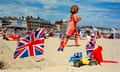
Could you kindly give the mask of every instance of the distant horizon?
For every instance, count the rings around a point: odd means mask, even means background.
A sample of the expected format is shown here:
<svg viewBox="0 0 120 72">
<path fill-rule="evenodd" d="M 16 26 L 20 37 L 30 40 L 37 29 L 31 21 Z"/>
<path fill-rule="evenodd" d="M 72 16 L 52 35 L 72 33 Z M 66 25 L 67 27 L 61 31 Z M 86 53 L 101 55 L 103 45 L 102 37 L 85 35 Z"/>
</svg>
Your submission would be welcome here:
<svg viewBox="0 0 120 72">
<path fill-rule="evenodd" d="M 0 16 L 2 17 L 7 16 L 20 17 L 25 16 L 25 17 L 29 16 L 38 17 L 38 16 L 43 19 L 52 21 L 51 22 L 51 23 L 55 23 L 55 21 L 58 21 L 63 19 L 68 20 L 69 20 L 70 13 L 69 10 L 71 6 L 71 5 L 75 4 L 79 6 L 79 9 L 78 16 L 82 17 L 82 21 L 78 23 L 78 25 L 83 26 L 83 25 L 88 26 L 92 26 L 105 27 L 112 28 L 110 27 L 116 28 L 120 28 L 120 0 L 101 0 L 97 1 L 89 0 L 85 1 L 75 0 L 67 0 L 69 1 L 61 0 L 62 1 L 56 0 L 50 0 L 52 1 L 46 0 L 6 0 L 1 0 L 0 3 Z"/>
</svg>

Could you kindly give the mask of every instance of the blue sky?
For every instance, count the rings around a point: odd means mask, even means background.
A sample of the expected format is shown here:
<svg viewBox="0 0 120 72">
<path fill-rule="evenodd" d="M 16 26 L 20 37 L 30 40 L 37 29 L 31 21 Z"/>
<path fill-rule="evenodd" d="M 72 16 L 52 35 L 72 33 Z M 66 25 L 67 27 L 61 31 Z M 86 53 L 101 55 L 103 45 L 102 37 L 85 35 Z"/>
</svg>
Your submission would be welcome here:
<svg viewBox="0 0 120 72">
<path fill-rule="evenodd" d="M 57 20 L 59 20 L 64 19 L 69 20 L 70 12 L 69 14 L 69 9 L 71 5 L 76 4 L 78 5 L 80 9 L 78 13 L 78 16 L 82 17 L 82 21 L 77 24 L 81 26 L 86 25 L 88 25 L 104 27 L 111 27 L 120 28 L 120 0 L 0 0 L 0 17 L 7 16 L 15 16 L 19 17 L 24 16 L 30 16 L 37 17 L 39 16 L 44 19 L 49 20 L 53 23 Z"/>
</svg>

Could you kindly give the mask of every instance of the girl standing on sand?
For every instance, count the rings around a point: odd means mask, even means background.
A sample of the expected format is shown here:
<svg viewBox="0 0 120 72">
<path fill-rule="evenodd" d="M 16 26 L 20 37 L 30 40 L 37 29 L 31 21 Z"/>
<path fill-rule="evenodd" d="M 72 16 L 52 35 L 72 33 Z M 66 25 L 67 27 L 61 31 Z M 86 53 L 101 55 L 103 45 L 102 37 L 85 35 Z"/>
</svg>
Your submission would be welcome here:
<svg viewBox="0 0 120 72">
<path fill-rule="evenodd" d="M 81 21 L 81 18 L 76 16 L 78 15 L 77 14 L 79 9 L 77 5 L 72 5 L 70 9 L 70 13 L 71 13 L 70 19 L 66 32 L 66 38 L 64 42 L 64 46 L 66 46 L 68 41 L 72 35 L 74 35 L 75 45 L 75 46 L 79 46 L 78 41 L 78 37 L 79 39 L 78 35 L 79 36 L 76 30 L 76 26 L 79 21 Z"/>
</svg>

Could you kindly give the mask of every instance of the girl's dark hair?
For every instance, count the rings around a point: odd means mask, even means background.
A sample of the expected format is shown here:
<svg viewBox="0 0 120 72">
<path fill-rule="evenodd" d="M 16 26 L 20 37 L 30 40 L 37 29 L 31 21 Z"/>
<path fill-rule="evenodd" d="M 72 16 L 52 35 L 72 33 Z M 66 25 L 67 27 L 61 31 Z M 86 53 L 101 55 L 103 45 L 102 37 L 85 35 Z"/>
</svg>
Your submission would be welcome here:
<svg viewBox="0 0 120 72">
<path fill-rule="evenodd" d="M 72 5 L 70 9 L 70 13 L 72 13 L 73 14 L 78 12 L 79 8 L 77 5 Z"/>
</svg>

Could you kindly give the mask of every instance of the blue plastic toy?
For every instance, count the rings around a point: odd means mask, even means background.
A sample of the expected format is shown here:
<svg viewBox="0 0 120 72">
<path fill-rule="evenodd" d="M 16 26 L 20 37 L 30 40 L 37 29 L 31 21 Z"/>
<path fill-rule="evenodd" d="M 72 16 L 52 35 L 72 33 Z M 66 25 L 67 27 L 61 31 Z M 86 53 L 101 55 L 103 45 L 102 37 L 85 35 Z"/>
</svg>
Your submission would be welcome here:
<svg viewBox="0 0 120 72">
<path fill-rule="evenodd" d="M 75 52 L 73 56 L 70 57 L 69 62 L 74 62 L 76 60 L 81 60 L 82 56 L 82 52 Z"/>
</svg>

